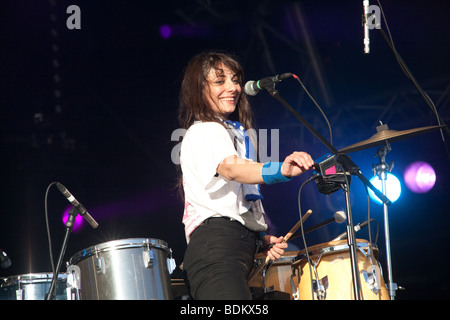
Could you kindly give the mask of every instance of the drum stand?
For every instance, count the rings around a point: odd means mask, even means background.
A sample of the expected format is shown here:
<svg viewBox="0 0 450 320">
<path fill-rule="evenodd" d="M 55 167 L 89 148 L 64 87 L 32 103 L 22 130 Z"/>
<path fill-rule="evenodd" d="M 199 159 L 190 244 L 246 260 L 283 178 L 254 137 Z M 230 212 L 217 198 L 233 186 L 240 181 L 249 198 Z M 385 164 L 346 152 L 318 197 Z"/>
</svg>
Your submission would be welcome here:
<svg viewBox="0 0 450 320">
<path fill-rule="evenodd" d="M 344 175 L 347 180 L 347 173 L 357 176 L 364 184 L 364 185 L 372 190 L 378 198 L 382 200 L 386 205 L 390 205 L 391 203 L 387 197 L 370 183 L 362 174 L 360 170 L 348 155 L 339 152 L 313 127 L 294 109 L 281 97 L 274 84 L 272 88 L 267 88 L 267 91 L 285 107 L 290 112 L 319 140 L 331 151 L 336 158 L 337 163 L 341 165 L 344 170 Z M 361 289 L 358 268 L 356 257 L 356 249 L 355 232 L 352 219 L 349 191 L 350 187 L 349 183 L 345 183 L 344 189 L 347 211 L 347 241 L 349 246 L 353 281 L 353 287 L 355 300 L 361 300 L 361 294 L 360 296 Z"/>
<path fill-rule="evenodd" d="M 389 293 L 391 300 L 395 300 L 395 293 L 397 289 L 397 285 L 393 283 L 392 270 L 391 252 L 390 243 L 389 222 L 388 215 L 388 209 L 387 205 L 383 203 L 384 222 L 385 228 L 385 236 L 386 254 L 388 273 L 388 285 Z M 373 167 L 374 174 L 378 176 L 381 181 L 383 195 L 386 195 L 387 186 L 386 188 L 387 173 L 391 171 L 393 167 L 393 161 L 389 165 L 385 162 L 386 158 L 386 154 L 391 150 L 390 144 L 386 141 L 385 146 L 378 149 L 377 154 L 380 158 L 380 162 Z"/>
<path fill-rule="evenodd" d="M 79 213 L 76 208 L 72 207 L 69 211 L 68 218 L 66 225 L 66 231 L 64 239 L 59 258 L 57 264 L 49 290 L 44 300 L 56 300 L 56 284 L 60 270 L 67 246 L 69 236 L 72 230 L 74 224 L 75 218 Z"/>
</svg>

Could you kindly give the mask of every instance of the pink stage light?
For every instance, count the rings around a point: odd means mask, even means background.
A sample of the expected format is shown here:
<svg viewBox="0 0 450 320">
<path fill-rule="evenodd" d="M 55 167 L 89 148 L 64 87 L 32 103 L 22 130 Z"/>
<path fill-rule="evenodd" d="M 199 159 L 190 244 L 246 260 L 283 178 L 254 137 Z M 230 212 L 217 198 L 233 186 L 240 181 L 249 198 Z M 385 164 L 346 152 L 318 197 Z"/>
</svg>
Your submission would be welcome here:
<svg viewBox="0 0 450 320">
<path fill-rule="evenodd" d="M 83 225 L 83 220 L 84 218 L 80 215 L 79 214 L 75 217 L 75 221 L 72 230 L 72 232 L 76 232 L 80 231 Z M 65 209 L 63 213 L 62 220 L 64 224 L 65 225 L 68 220 L 69 214 L 69 212 L 72 207 L 70 205 L 69 207 Z"/>
<path fill-rule="evenodd" d="M 418 193 L 425 193 L 429 191 L 434 187 L 436 180 L 436 175 L 434 170 L 431 165 L 425 162 L 421 161 L 417 161 L 410 164 L 406 169 L 404 173 L 404 177 L 405 183 L 409 189 L 413 192 Z"/>
</svg>

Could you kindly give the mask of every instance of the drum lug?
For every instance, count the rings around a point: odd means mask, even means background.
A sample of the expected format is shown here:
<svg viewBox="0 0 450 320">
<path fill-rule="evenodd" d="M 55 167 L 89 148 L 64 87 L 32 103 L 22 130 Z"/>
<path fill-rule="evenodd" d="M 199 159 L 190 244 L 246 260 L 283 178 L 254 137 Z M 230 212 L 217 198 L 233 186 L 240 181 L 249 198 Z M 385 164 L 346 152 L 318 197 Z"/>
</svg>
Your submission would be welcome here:
<svg viewBox="0 0 450 320">
<path fill-rule="evenodd" d="M 21 289 L 17 289 L 16 292 L 16 300 L 23 300 L 23 290 Z"/>
<path fill-rule="evenodd" d="M 369 288 L 373 293 L 377 294 L 379 293 L 380 285 L 381 274 L 380 269 L 378 266 L 370 266 L 368 270 L 367 271 L 363 270 L 360 271 L 363 275 L 364 279 L 367 284 Z"/>
<path fill-rule="evenodd" d="M 81 284 L 81 270 L 79 266 L 73 265 L 71 265 L 67 267 L 67 273 L 66 290 L 67 300 L 80 300 Z"/>
<path fill-rule="evenodd" d="M 145 268 L 151 268 L 153 266 L 153 262 L 154 258 L 153 253 L 151 250 L 146 250 L 148 251 L 143 251 L 143 260 Z"/>
<path fill-rule="evenodd" d="M 103 257 L 98 257 L 94 258 L 94 266 L 97 273 L 98 274 L 105 274 L 105 265 Z"/>
<path fill-rule="evenodd" d="M 263 282 L 264 293 L 268 293 L 274 291 L 274 286 L 266 287 L 266 275 L 269 269 L 272 265 L 273 264 L 273 260 L 270 260 L 264 268 L 262 272 L 262 276 Z"/>
<path fill-rule="evenodd" d="M 328 282 L 328 276 L 326 276 L 319 280 L 314 279 L 312 282 L 313 284 L 313 291 L 317 294 L 318 300 L 325 300 L 326 298 L 326 290 L 327 290 L 329 285 Z"/>
<path fill-rule="evenodd" d="M 294 277 L 296 276 L 294 268 L 292 271 L 293 271 L 290 277 L 291 292 L 292 294 L 293 300 L 299 300 L 299 290 L 298 283 L 296 286 L 294 282 Z"/>
<path fill-rule="evenodd" d="M 361 271 L 364 277 L 364 279 L 368 286 L 370 290 L 376 294 L 378 294 L 378 290 L 377 287 L 378 287 L 376 278 L 374 274 L 369 272 L 367 272 L 364 270 Z"/>
<path fill-rule="evenodd" d="M 172 250 L 170 249 L 169 257 L 167 259 L 167 265 L 169 274 L 172 274 L 176 267 L 176 262 L 172 255 Z"/>
<path fill-rule="evenodd" d="M 362 248 L 359 246 L 357 246 L 357 248 L 363 255 L 364 256 L 367 258 L 368 257 L 370 257 L 370 246 L 367 250 L 367 252 Z"/>
</svg>

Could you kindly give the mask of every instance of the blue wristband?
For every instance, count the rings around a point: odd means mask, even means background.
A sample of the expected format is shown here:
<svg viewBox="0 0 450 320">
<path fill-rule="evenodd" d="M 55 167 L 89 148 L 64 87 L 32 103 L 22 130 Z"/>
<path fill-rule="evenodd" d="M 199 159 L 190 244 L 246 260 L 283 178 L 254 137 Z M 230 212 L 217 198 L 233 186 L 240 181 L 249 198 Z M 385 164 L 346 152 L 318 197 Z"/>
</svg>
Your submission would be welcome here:
<svg viewBox="0 0 450 320">
<path fill-rule="evenodd" d="M 281 170 L 282 162 L 268 162 L 263 165 L 261 173 L 262 173 L 262 177 L 263 179 L 266 184 L 271 184 L 275 183 L 286 182 L 292 180 L 292 178 L 284 177 L 286 176 L 282 175 Z"/>
</svg>

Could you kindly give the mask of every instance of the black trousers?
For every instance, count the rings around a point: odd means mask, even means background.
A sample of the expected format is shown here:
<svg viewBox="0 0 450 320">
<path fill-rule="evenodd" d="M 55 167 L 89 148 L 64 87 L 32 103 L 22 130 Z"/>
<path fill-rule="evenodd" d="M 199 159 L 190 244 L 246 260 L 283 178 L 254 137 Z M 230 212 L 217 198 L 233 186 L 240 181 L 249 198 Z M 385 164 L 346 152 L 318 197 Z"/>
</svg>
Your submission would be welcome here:
<svg viewBox="0 0 450 320">
<path fill-rule="evenodd" d="M 259 233 L 249 230 L 237 221 L 231 221 L 227 218 L 209 218 L 191 234 L 189 245 L 186 250 L 183 265 L 187 287 L 192 298 L 196 300 L 252 300 L 251 293 L 247 283 L 247 278 L 252 268 L 259 241 Z"/>
</svg>

